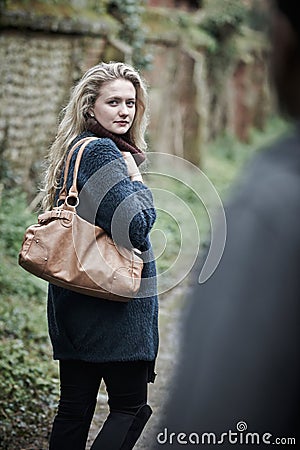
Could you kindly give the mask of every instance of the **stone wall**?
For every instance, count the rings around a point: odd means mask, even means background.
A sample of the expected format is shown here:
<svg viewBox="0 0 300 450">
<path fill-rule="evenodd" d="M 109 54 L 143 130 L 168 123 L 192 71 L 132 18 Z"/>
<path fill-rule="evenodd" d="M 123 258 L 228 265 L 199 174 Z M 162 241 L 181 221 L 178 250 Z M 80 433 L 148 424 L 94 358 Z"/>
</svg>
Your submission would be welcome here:
<svg viewBox="0 0 300 450">
<path fill-rule="evenodd" d="M 223 133 L 232 134 L 242 141 L 249 142 L 250 132 L 253 127 L 263 129 L 271 108 L 271 100 L 268 79 L 267 52 L 264 46 L 250 47 L 246 53 L 236 54 L 231 60 L 226 62 L 224 69 L 215 67 L 211 62 L 209 54 L 203 49 L 199 51 L 194 51 L 179 43 L 158 42 L 151 48 L 154 59 L 154 69 L 145 75 L 150 82 L 151 114 L 150 132 L 151 146 L 153 150 L 171 153 L 186 159 L 201 167 L 205 158 L 206 144 Z"/>
<path fill-rule="evenodd" d="M 130 60 L 130 52 L 126 46 L 114 38 L 114 33 L 108 28 L 101 27 L 93 33 L 82 30 L 76 33 L 60 25 L 54 31 L 52 26 L 46 30 L 34 30 L 27 26 L 5 26 L 0 37 L 0 98 L 1 102 L 0 117 L 0 179 L 5 174 L 6 180 L 22 185 L 26 191 L 34 195 L 41 178 L 43 161 L 56 130 L 58 116 L 68 97 L 71 88 L 85 70 L 101 60 Z M 147 44 L 153 57 L 152 69 L 142 72 L 150 86 L 151 119 L 149 129 L 150 150 L 175 154 L 201 166 L 207 141 L 228 130 L 241 139 L 247 140 L 252 125 L 262 127 L 268 111 L 269 99 L 266 68 L 262 51 L 251 47 L 246 53 L 250 57 L 246 58 L 243 50 L 217 78 L 205 47 L 196 49 L 185 44 L 181 36 L 173 30 L 166 35 L 150 33 Z"/>
<path fill-rule="evenodd" d="M 150 128 L 150 136 L 151 150 L 174 154 L 190 161 L 197 165 L 201 165 L 201 150 L 207 139 L 206 133 L 208 116 L 208 99 L 205 72 L 205 57 L 200 54 L 193 56 L 179 46 L 157 44 L 152 50 L 155 70 L 145 74 L 151 87 L 150 92 L 151 115 Z"/>
<path fill-rule="evenodd" d="M 7 175 L 19 184 L 23 184 L 26 191 L 32 191 L 40 177 L 43 161 L 48 148 L 55 135 L 59 113 L 66 102 L 71 87 L 87 68 L 98 62 L 103 52 L 104 40 L 99 38 L 91 38 L 34 32 L 7 31 L 0 36 L 0 97 L 1 101 L 0 120 L 0 154 L 2 161 L 6 162 Z"/>
</svg>

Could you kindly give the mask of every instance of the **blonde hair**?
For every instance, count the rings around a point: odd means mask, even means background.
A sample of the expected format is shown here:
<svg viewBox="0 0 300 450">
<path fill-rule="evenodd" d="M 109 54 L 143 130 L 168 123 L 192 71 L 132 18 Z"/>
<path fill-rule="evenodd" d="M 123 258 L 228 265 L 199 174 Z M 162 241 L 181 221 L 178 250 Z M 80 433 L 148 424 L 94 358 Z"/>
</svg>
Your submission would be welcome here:
<svg viewBox="0 0 300 450">
<path fill-rule="evenodd" d="M 59 185 L 65 155 L 73 140 L 86 129 L 86 118 L 91 107 L 93 107 L 100 93 L 100 90 L 103 84 L 121 78 L 128 80 L 133 84 L 136 90 L 136 111 L 133 123 L 129 131 L 129 136 L 133 144 L 145 151 L 147 147 L 144 137 L 147 124 L 147 113 L 148 99 L 145 82 L 137 71 L 130 65 L 118 62 L 111 62 L 109 63 L 101 63 L 89 69 L 83 76 L 76 86 L 72 90 L 69 102 L 63 110 L 63 117 L 58 127 L 56 138 L 51 146 L 47 159 L 47 168 L 45 176 L 45 183 L 44 190 L 46 194 L 43 200 L 43 209 L 50 209 L 53 205 L 56 191 Z"/>
</svg>

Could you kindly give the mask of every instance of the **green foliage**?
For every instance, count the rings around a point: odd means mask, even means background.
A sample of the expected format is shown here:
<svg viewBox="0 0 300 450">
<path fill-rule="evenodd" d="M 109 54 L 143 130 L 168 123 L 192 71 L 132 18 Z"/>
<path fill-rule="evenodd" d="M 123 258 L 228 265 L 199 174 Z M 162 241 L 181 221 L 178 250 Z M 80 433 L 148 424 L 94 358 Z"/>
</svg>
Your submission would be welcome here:
<svg viewBox="0 0 300 450">
<path fill-rule="evenodd" d="M 204 4 L 204 12 L 203 19 L 199 24 L 200 28 L 210 35 L 214 39 L 215 45 L 206 47 L 208 51 L 208 69 L 210 81 L 215 87 L 214 92 L 222 91 L 222 87 L 228 71 L 232 71 L 237 59 L 243 57 L 245 52 L 241 51 L 240 46 L 241 38 L 249 44 L 249 49 L 257 48 L 261 39 L 261 35 L 254 35 L 248 36 L 250 29 L 256 29 L 255 22 L 255 18 L 262 17 L 264 8 L 260 5 L 256 8 L 249 2 L 247 4 L 238 0 L 224 0 L 221 2 L 217 0 L 207 0 Z"/>
<path fill-rule="evenodd" d="M 118 19 L 121 24 L 121 29 L 119 33 L 119 38 L 123 40 L 132 47 L 133 51 L 132 60 L 133 65 L 139 68 L 148 68 L 151 62 L 151 56 L 144 51 L 146 35 L 142 23 L 142 15 L 144 11 L 145 0 L 111 0 L 108 5 L 108 12 Z"/>
<path fill-rule="evenodd" d="M 232 33 L 237 31 L 246 18 L 247 9 L 240 0 L 222 0 L 221 2 L 218 0 L 207 0 L 204 6 L 205 10 L 205 21 L 200 25 L 213 36 L 222 39 L 227 39 Z"/>
<path fill-rule="evenodd" d="M 0 398 L 1 408 L 0 415 L 1 419 L 0 432 L 0 436 L 1 448 L 12 449 L 16 449 L 16 441 L 19 444 L 24 444 L 32 441 L 34 436 L 39 435 L 46 437 L 49 433 L 49 409 L 55 397 L 56 381 L 47 377 L 48 363 L 42 361 L 41 357 L 33 356 L 30 342 L 25 343 L 20 339 L 2 338 L 0 349 L 0 367 L 2 376 Z"/>
<path fill-rule="evenodd" d="M 46 317 L 46 284 L 26 272 L 17 265 L 17 258 L 25 228 L 36 220 L 35 216 L 26 210 L 26 200 L 24 194 L 18 191 L 2 192 L 0 214 L 0 228 L 1 232 L 0 251 L 1 264 L 0 269 L 0 371 L 1 375 L 0 394 L 0 436 L 1 448 L 9 450 L 16 450 L 16 441 L 20 449 L 26 444 L 36 442 L 37 448 L 47 448 L 42 438 L 37 442 L 35 436 L 47 437 L 53 414 L 53 406 L 57 399 L 56 365 L 52 361 L 51 350 L 48 339 Z"/>
<path fill-rule="evenodd" d="M 276 116 L 269 119 L 264 130 L 252 129 L 248 143 L 243 143 L 239 141 L 233 136 L 227 133 L 219 137 L 208 145 L 204 171 L 216 187 L 223 198 L 227 195 L 230 187 L 235 179 L 247 162 L 255 153 L 268 145 L 282 134 L 288 130 L 289 126 L 287 122 Z"/>
<path fill-rule="evenodd" d="M 17 190 L 12 190 L 7 196 L 3 191 L 3 197 L 1 200 L 0 221 L 1 231 L 1 238 L 5 247 L 6 251 L 9 256 L 15 256 L 20 246 L 20 240 L 24 233 L 25 227 L 29 225 L 35 217 L 25 209 L 26 201 L 25 193 L 21 193 Z"/>
</svg>

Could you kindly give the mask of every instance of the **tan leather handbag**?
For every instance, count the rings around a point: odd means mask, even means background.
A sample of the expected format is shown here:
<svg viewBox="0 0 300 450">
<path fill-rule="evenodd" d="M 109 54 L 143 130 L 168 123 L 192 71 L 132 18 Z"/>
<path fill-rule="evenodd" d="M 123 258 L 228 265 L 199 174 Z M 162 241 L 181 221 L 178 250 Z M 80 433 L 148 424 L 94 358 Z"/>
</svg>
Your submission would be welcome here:
<svg viewBox="0 0 300 450">
<path fill-rule="evenodd" d="M 78 142 L 70 151 L 66 163 L 64 177 L 64 183 L 59 198 L 64 200 L 63 204 L 49 211 L 39 215 L 37 224 L 32 225 L 26 230 L 19 256 L 19 264 L 27 271 L 51 283 L 79 293 L 104 299 L 126 302 L 133 298 L 139 290 L 143 265 L 143 261 L 135 249 L 129 249 L 117 246 L 103 229 L 90 223 L 79 216 L 76 211 L 79 201 L 77 186 L 77 177 L 80 161 L 84 150 L 87 144 L 96 138 L 85 138 Z M 75 163 L 72 187 L 66 196 L 67 177 L 72 154 L 77 146 L 81 144 Z"/>
</svg>

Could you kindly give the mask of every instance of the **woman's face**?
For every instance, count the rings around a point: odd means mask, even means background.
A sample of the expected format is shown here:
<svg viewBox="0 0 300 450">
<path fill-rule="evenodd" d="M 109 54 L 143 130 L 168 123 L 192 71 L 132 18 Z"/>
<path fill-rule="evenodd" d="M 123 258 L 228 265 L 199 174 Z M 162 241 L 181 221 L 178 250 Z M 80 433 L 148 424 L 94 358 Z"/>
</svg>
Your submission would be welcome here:
<svg viewBox="0 0 300 450">
<path fill-rule="evenodd" d="M 106 83 L 101 87 L 100 93 L 96 101 L 92 112 L 93 112 L 98 122 L 109 131 L 116 134 L 124 134 L 129 130 L 134 120 L 136 109 L 136 90 L 132 83 L 128 80 L 120 78 Z"/>
</svg>

